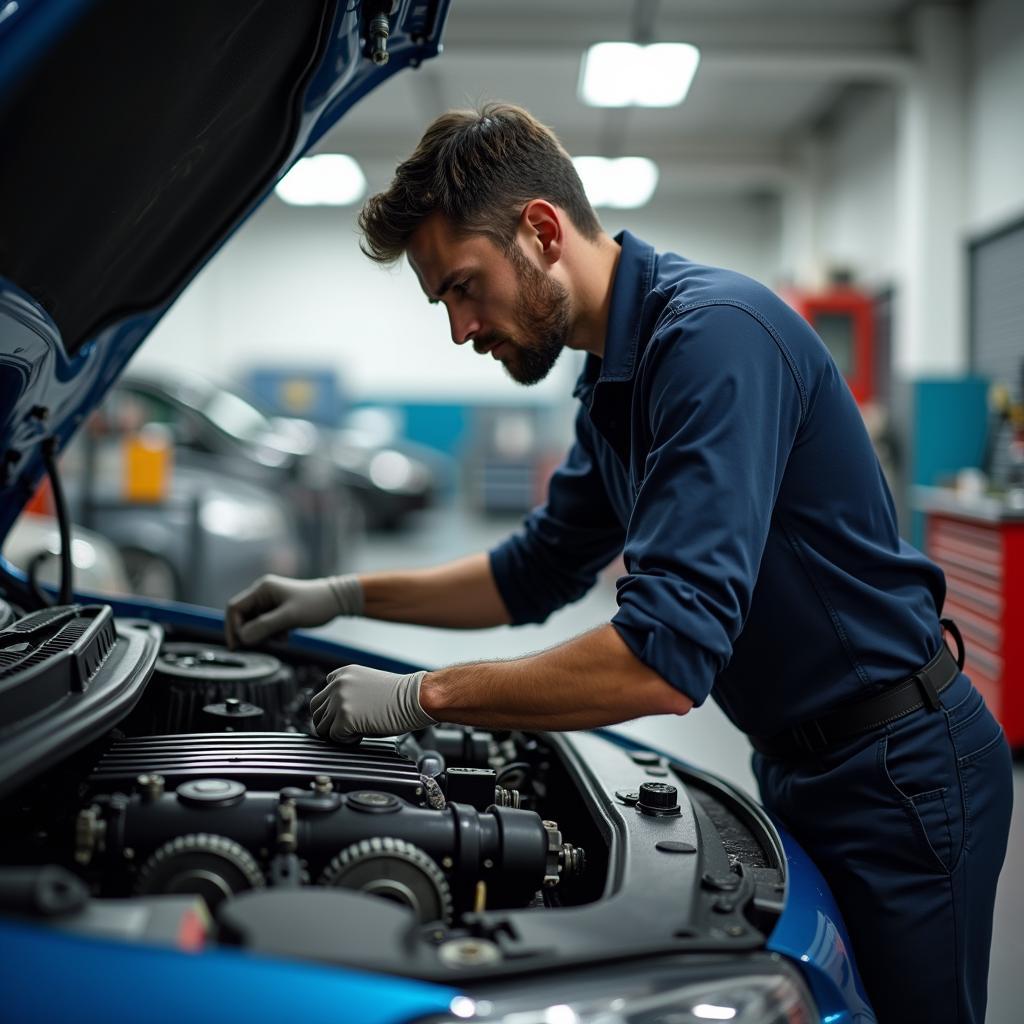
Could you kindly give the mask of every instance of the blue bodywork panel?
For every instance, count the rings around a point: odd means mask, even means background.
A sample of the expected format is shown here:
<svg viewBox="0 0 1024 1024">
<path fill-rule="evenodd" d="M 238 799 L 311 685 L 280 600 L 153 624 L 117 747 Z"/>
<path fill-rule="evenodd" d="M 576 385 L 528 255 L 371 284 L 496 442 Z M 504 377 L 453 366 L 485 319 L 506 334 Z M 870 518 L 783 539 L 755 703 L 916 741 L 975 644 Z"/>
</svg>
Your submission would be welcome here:
<svg viewBox="0 0 1024 1024">
<path fill-rule="evenodd" d="M 856 970 L 849 937 L 837 906 L 825 880 L 801 846 L 776 823 L 782 839 L 788 866 L 788 886 L 785 910 L 768 939 L 768 948 L 789 958 L 800 967 L 820 1009 L 823 1023 L 832 1024 L 861 1024 L 876 1020 Z"/>
<path fill-rule="evenodd" d="M 0 992 L 4 993 L 0 1018 L 25 1024 L 47 1024 L 69 1019 L 79 1024 L 109 1024 L 113 1021 L 145 1021 L 149 1024 L 179 1024 L 186 1021 L 215 1020 L 222 1024 L 278 1024 L 297 1019 L 306 1024 L 335 1024 L 347 1020 L 363 1024 L 394 1024 L 446 1011 L 458 992 L 441 986 L 389 976 L 380 976 L 338 967 L 295 963 L 222 949 L 193 953 L 82 937 L 0 920 Z"/>
</svg>

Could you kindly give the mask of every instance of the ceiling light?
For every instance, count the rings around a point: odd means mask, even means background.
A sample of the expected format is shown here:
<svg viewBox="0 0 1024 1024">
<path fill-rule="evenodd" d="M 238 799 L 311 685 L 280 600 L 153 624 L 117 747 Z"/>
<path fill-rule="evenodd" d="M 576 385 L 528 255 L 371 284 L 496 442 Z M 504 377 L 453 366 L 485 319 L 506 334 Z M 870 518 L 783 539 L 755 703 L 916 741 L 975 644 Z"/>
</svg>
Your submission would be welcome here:
<svg viewBox="0 0 1024 1024">
<path fill-rule="evenodd" d="M 642 106 L 651 107 L 666 107 L 680 104 L 686 97 L 700 60 L 699 49 L 688 43 L 660 43 L 643 46 L 626 42 L 606 42 L 591 46 L 584 55 L 579 82 L 579 97 L 588 105 L 606 107 Z"/>
<path fill-rule="evenodd" d="M 293 205 L 308 206 L 322 205 L 333 206 L 349 205 L 358 201 L 366 192 L 366 179 L 357 162 L 349 156 L 338 154 L 323 154 L 305 158 L 294 165 L 276 187 L 275 192 L 285 202 Z"/>
<path fill-rule="evenodd" d="M 580 156 L 573 161 L 589 200 L 594 207 L 635 208 L 645 205 L 651 198 L 657 185 L 659 174 L 657 165 L 650 159 L 638 157 L 627 157 L 612 159 L 596 156 Z"/>
</svg>

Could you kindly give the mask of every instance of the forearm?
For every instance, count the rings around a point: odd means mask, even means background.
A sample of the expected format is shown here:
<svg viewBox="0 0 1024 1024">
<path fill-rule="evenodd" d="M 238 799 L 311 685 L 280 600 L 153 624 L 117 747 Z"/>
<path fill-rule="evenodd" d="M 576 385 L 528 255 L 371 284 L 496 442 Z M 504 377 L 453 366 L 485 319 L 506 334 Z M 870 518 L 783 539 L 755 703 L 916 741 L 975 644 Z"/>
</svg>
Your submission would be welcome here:
<svg viewBox="0 0 1024 1024">
<path fill-rule="evenodd" d="M 495 583 L 487 554 L 477 554 L 435 567 L 415 570 L 366 574 L 359 577 L 363 590 L 365 617 L 383 620 L 449 628 L 486 628 L 510 623 L 511 619 Z"/>
<path fill-rule="evenodd" d="M 693 703 L 635 657 L 612 626 L 608 624 L 547 651 L 516 660 L 455 666 L 427 674 L 420 688 L 422 709 L 437 720 L 495 728 L 507 728 L 571 730 L 598 727 L 652 714 L 685 714 Z"/>
</svg>

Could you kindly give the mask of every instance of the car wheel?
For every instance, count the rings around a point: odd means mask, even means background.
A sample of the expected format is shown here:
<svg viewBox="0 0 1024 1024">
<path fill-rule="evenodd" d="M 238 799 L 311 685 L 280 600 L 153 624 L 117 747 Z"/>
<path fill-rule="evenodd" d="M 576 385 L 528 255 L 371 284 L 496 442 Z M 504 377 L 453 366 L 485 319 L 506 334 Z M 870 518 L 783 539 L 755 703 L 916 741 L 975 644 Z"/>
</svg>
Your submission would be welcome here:
<svg viewBox="0 0 1024 1024">
<path fill-rule="evenodd" d="M 128 548 L 121 551 L 125 564 L 130 590 L 137 596 L 163 600 L 180 600 L 182 596 L 176 573 L 171 565 L 161 557 L 141 550 Z"/>
</svg>

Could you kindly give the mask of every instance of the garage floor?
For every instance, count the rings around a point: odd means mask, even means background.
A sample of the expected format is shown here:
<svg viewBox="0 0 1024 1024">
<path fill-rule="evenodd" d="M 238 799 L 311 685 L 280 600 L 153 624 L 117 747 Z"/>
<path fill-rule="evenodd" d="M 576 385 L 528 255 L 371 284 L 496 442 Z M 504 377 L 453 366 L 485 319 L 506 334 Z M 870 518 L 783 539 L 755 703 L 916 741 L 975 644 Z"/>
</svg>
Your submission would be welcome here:
<svg viewBox="0 0 1024 1024">
<path fill-rule="evenodd" d="M 584 600 L 555 614 L 546 624 L 512 629 L 507 627 L 464 633 L 359 620 L 338 623 L 326 628 L 332 637 L 362 647 L 378 650 L 426 666 L 519 655 L 543 649 L 607 621 L 614 611 L 614 571 L 610 571 Z M 993 943 L 988 1021 L 992 1024 L 1009 1024 L 1019 1020 L 1024 988 L 1021 966 L 1024 962 L 1024 894 L 1024 760 L 1015 767 L 1015 810 L 1007 859 L 1001 877 Z M 489 548 L 517 526 L 517 521 L 483 520 L 454 507 L 422 513 L 411 530 L 397 535 L 370 537 L 353 556 L 355 570 L 367 571 L 428 565 Z M 756 787 L 749 765 L 750 749 L 745 737 L 732 726 L 712 701 L 697 712 L 680 719 L 662 717 L 641 719 L 620 727 L 622 731 L 651 743 L 685 752 L 687 759 L 718 774 L 756 796 Z"/>
</svg>

